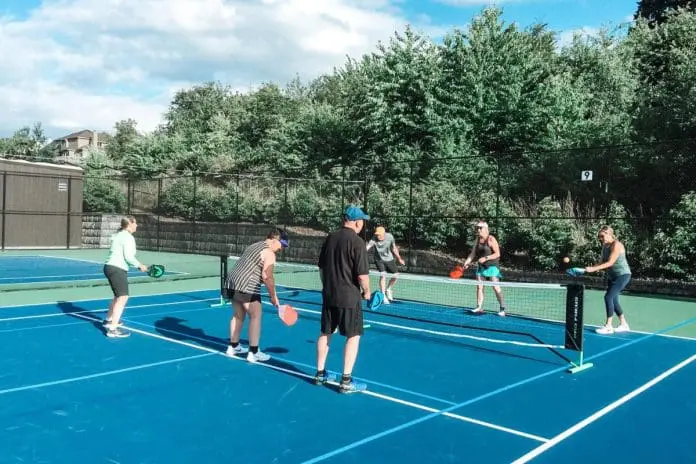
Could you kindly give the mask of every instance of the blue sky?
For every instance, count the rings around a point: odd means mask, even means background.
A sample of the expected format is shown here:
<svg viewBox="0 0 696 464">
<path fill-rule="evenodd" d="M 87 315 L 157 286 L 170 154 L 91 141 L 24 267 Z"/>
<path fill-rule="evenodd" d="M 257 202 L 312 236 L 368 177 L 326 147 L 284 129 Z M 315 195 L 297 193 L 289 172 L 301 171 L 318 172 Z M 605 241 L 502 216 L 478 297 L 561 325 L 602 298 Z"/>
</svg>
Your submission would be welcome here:
<svg viewBox="0 0 696 464">
<path fill-rule="evenodd" d="M 0 4 L 0 92 L 0 107 L 9 109 L 0 113 L 0 137 L 8 136 L 21 127 L 40 121 L 51 138 L 86 128 L 112 131 L 115 121 L 133 117 L 142 131 L 156 128 L 175 91 L 209 80 L 219 80 L 242 91 L 266 81 L 286 82 L 297 74 L 307 80 L 344 63 L 346 56 L 359 56 L 374 49 L 374 45 L 408 24 L 436 39 L 454 27 L 463 28 L 491 2 L 483 0 L 122 0 L 114 3 L 104 0 L 3 0 Z M 559 41 L 567 40 L 578 29 L 591 34 L 603 26 L 614 27 L 631 19 L 636 7 L 636 0 L 502 0 L 494 3 L 504 10 L 504 19 L 524 27 L 541 22 L 558 33 Z"/>
</svg>

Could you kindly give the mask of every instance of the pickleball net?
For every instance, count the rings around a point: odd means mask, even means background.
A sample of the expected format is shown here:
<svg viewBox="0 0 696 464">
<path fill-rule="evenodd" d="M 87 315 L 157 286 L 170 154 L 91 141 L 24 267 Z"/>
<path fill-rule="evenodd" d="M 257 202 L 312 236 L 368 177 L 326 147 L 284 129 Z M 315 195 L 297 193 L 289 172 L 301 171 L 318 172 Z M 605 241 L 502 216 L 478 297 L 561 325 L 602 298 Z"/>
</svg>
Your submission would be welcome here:
<svg viewBox="0 0 696 464">
<path fill-rule="evenodd" d="M 481 283 L 471 279 L 452 279 L 445 277 L 401 273 L 397 275 L 383 274 L 387 285 L 393 277 L 397 280 L 391 291 L 394 301 L 381 305 L 375 312 L 364 305 L 366 324 L 377 330 L 397 331 L 405 335 L 436 338 L 456 343 L 475 343 L 481 346 L 506 346 L 546 350 L 569 365 L 569 371 L 574 373 L 590 368 L 592 364 L 584 362 L 583 340 L 584 286 L 576 283 L 560 284 L 515 282 Z M 322 308 L 320 269 L 314 265 L 279 262 L 274 266 L 274 277 L 281 301 L 288 302 L 301 312 L 317 315 Z M 224 276 L 231 270 L 238 258 L 234 256 L 221 256 L 221 291 L 224 284 Z M 484 288 L 483 314 L 475 314 L 472 310 L 477 307 L 476 288 L 480 283 Z M 499 303 L 494 292 L 493 286 L 500 287 L 504 298 L 505 316 L 499 315 Z M 371 291 L 378 290 L 381 273 L 370 271 Z"/>
</svg>

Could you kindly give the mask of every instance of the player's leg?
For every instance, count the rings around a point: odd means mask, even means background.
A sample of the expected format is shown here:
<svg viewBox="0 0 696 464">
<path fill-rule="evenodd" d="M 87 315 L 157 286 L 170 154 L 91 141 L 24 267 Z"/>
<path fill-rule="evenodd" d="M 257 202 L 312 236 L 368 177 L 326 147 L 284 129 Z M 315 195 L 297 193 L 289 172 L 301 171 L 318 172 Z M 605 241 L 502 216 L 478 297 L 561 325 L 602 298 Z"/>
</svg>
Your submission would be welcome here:
<svg viewBox="0 0 696 464">
<path fill-rule="evenodd" d="M 260 295 L 252 295 L 250 301 L 246 307 L 246 310 L 250 320 L 248 328 L 249 336 L 249 352 L 246 359 L 251 362 L 261 361 L 262 362 L 270 360 L 270 356 L 264 353 L 259 349 L 261 332 L 262 310 L 261 298 Z"/>
<path fill-rule="evenodd" d="M 494 284 L 493 289 L 499 304 L 500 309 L 499 310 L 498 315 L 502 316 L 506 316 L 506 305 L 504 299 L 504 297 L 501 286 L 495 285 Z M 490 281 L 495 283 L 500 281 L 500 274 L 497 268 L 495 268 L 495 276 L 491 276 L 489 279 Z"/>
<path fill-rule="evenodd" d="M 379 281 L 379 286 L 381 293 L 385 294 L 385 298 L 383 304 L 390 304 L 390 299 L 386 292 L 386 279 L 387 273 L 386 269 L 385 262 L 379 259 L 375 263 L 376 267 L 380 274 Z"/>
<path fill-rule="evenodd" d="M 398 279 L 398 269 L 396 265 L 396 262 L 392 260 L 386 264 L 386 271 L 392 276 L 389 281 L 386 288 L 385 295 L 390 301 L 394 300 L 393 293 L 393 288 Z"/>
<path fill-rule="evenodd" d="M 114 297 L 110 305 L 110 311 L 105 319 L 104 326 L 106 330 L 106 335 L 111 338 L 123 338 L 129 336 L 129 333 L 123 330 L 121 320 L 127 302 L 129 298 L 129 287 L 128 283 L 127 272 L 114 266 L 106 266 L 105 273 L 112 289 Z"/>
<path fill-rule="evenodd" d="M 331 337 L 338 327 L 337 309 L 323 305 L 321 314 L 320 325 L 320 334 L 317 340 L 317 344 L 316 348 L 317 354 L 317 371 L 313 380 L 317 385 L 326 383 L 330 378 L 326 371 L 326 360 L 328 355 Z"/>
<path fill-rule="evenodd" d="M 620 304 L 619 300 L 621 292 L 626 288 L 631 279 L 630 274 L 617 277 L 615 284 L 615 295 L 613 301 L 615 314 L 619 317 L 619 325 L 615 328 L 615 332 L 627 332 L 631 330 L 627 322 L 623 309 Z"/>
<path fill-rule="evenodd" d="M 245 304 L 241 299 L 237 292 L 230 291 L 231 295 L 231 303 L 233 311 L 230 321 L 230 339 L 226 354 L 229 356 L 234 356 L 240 354 L 245 354 L 249 351 L 240 344 L 241 333 L 246 316 Z"/>
<path fill-rule="evenodd" d="M 476 294 L 477 304 L 476 308 L 472 310 L 473 313 L 480 314 L 484 312 L 482 305 L 484 300 L 484 295 L 483 291 L 484 291 L 483 285 L 476 285 Z M 479 271 L 477 271 L 476 276 L 476 280 L 480 282 L 484 282 L 484 278 Z"/>
<path fill-rule="evenodd" d="M 340 393 L 352 393 L 362 391 L 366 389 L 366 385 L 354 381 L 352 377 L 353 370 L 356 362 L 359 349 L 360 339 L 364 331 L 362 311 L 361 307 L 345 309 L 343 308 L 339 325 L 339 330 L 346 338 L 344 349 L 344 361 L 343 372 L 340 384 Z"/>
<path fill-rule="evenodd" d="M 619 291 L 619 286 L 617 281 L 612 279 L 607 279 L 607 288 L 604 297 L 606 316 L 606 324 L 595 331 L 599 334 L 614 334 L 613 321 L 613 317 L 615 313 L 615 304 Z"/>
</svg>

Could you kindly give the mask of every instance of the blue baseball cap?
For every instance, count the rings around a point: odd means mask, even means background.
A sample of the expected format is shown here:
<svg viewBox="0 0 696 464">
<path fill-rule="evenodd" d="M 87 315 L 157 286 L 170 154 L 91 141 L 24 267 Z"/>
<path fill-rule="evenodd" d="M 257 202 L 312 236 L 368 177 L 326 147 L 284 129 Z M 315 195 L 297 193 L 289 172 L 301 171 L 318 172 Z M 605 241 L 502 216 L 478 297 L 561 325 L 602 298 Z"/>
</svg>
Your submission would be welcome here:
<svg viewBox="0 0 696 464">
<path fill-rule="evenodd" d="M 286 232 L 284 231 L 282 231 L 279 240 L 283 249 L 289 247 L 289 240 Z"/>
<path fill-rule="evenodd" d="M 365 213 L 362 209 L 356 206 L 351 206 L 347 207 L 344 213 L 344 217 L 348 220 L 352 221 L 363 220 L 369 220 L 370 216 Z"/>
</svg>

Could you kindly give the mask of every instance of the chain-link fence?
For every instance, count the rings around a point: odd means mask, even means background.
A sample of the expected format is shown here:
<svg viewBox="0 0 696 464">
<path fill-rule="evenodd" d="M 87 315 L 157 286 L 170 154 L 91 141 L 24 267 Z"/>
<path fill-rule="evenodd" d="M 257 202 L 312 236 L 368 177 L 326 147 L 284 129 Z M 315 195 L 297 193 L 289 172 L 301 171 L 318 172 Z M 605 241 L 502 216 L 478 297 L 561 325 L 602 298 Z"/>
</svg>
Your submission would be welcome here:
<svg viewBox="0 0 696 464">
<path fill-rule="evenodd" d="M 384 225 L 394 236 L 411 271 L 444 272 L 456 260 L 466 257 L 474 241 L 473 223 L 485 219 L 502 246 L 502 266 L 524 272 L 559 272 L 563 257 L 568 256 L 573 264 L 583 266 L 598 262 L 601 250 L 595 234 L 601 225 L 610 224 L 628 249 L 629 261 L 637 275 L 688 280 L 696 274 L 696 238 L 696 197 L 688 194 L 696 177 L 693 144 L 666 147 L 655 167 L 655 148 L 617 147 L 510 155 L 504 162 L 492 156 L 479 156 L 382 163 L 352 169 L 349 177 L 342 168 L 332 179 L 280 178 L 268 173 L 185 176 L 140 180 L 86 178 L 85 199 L 86 211 L 132 213 L 147 225 L 139 232 L 141 247 L 164 251 L 240 254 L 249 242 L 257 239 L 272 225 L 288 227 L 296 242 L 285 257 L 301 261 L 313 261 L 319 248 L 320 238 L 340 225 L 341 213 L 348 203 L 360 204 L 373 216 L 362 235 L 368 240 L 377 225 Z M 631 169 L 624 169 L 621 160 L 632 159 Z"/>
</svg>

